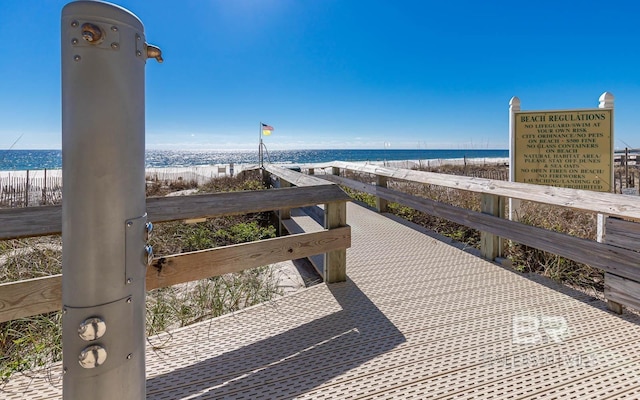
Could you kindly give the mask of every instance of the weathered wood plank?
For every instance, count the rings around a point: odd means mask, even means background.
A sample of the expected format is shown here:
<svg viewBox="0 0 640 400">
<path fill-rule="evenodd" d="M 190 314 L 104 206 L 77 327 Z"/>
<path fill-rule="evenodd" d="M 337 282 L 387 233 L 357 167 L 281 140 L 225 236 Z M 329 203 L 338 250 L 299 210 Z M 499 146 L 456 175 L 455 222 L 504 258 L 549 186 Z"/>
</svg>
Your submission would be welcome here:
<svg viewBox="0 0 640 400">
<path fill-rule="evenodd" d="M 326 203 L 339 200 L 348 201 L 349 197 L 337 186 L 325 184 L 317 187 L 300 187 L 269 190 L 221 193 L 186 196 L 154 198 L 147 199 L 147 207 L 148 219 L 153 222 L 162 222 L 174 220 L 183 220 L 206 217 L 213 217 L 269 211 L 285 208 L 294 208 Z M 61 206 L 45 206 L 41 207 L 20 208 L 0 210 L 0 240 L 58 234 L 62 231 L 62 211 Z"/>
<path fill-rule="evenodd" d="M 58 234 L 61 232 L 62 222 L 62 208 L 59 204 L 55 206 L 49 206 L 18 208 L 4 209 L 0 209 L 0 240 Z"/>
<path fill-rule="evenodd" d="M 342 248 L 336 249 L 325 252 L 324 264 L 325 272 L 325 282 L 330 283 L 342 282 L 346 281 L 346 247 Z M 324 209 L 325 213 L 325 229 L 332 231 L 335 229 L 341 229 L 347 225 L 346 222 L 347 218 L 346 213 L 346 202 L 332 202 L 325 205 Z"/>
<path fill-rule="evenodd" d="M 3 322 L 49 312 L 62 310 L 62 275 L 54 275 L 54 276 L 38 278 L 8 283 L 0 284 L 0 322 Z"/>
<path fill-rule="evenodd" d="M 391 168 L 372 165 L 366 165 L 335 161 L 332 166 L 360 172 L 386 176 L 390 178 L 435 185 L 474 192 L 492 194 L 504 197 L 520 199 L 611 215 L 640 220 L 640 196 L 621 196 L 614 194 L 564 188 L 477 178 L 434 173 L 430 172 Z"/>
<path fill-rule="evenodd" d="M 317 254 L 306 257 L 311 263 L 314 268 L 322 278 L 324 281 L 325 277 L 324 258 L 324 254 Z M 283 224 L 284 228 L 288 231 L 289 234 L 299 234 L 307 232 L 303 227 L 302 228 L 294 218 L 289 220 L 285 220 Z M 321 229 L 321 227 L 318 228 Z"/>
<path fill-rule="evenodd" d="M 287 219 L 289 219 L 291 215 L 290 208 L 281 208 L 279 211 L 279 216 L 280 220 Z M 282 182 L 281 180 L 281 188 L 287 188 L 292 186 L 289 182 L 283 180 Z"/>
<path fill-rule="evenodd" d="M 157 258 L 147 270 L 146 284 L 148 290 L 177 284 L 238 271 L 282 261 L 297 259 L 329 251 L 350 247 L 351 241 L 350 227 L 344 227 L 327 231 L 286 236 L 254 242 Z"/>
<path fill-rule="evenodd" d="M 613 218 L 606 218 L 605 241 L 608 244 L 636 251 L 640 251 L 640 223 Z"/>
<path fill-rule="evenodd" d="M 499 236 L 493 235 L 483 231 L 481 233 L 481 248 L 480 250 L 483 257 L 490 260 L 493 260 L 502 255 L 501 240 Z M 503 217 L 503 213 L 500 208 L 502 203 L 499 196 L 487 194 L 482 194 L 481 205 L 481 211 L 486 214 L 502 218 Z"/>
<path fill-rule="evenodd" d="M 147 290 L 187 282 L 283 261 L 307 257 L 329 251 L 347 248 L 351 246 L 351 235 L 350 226 L 326 231 L 300 234 L 201 251 L 156 258 L 147 270 L 146 283 Z M 46 277 L 0 284 L 0 322 L 61 310 L 62 306 L 62 274 Z"/>
<path fill-rule="evenodd" d="M 294 185 L 299 187 L 308 186 L 314 186 L 331 185 L 331 183 L 317 177 L 308 175 L 285 168 L 273 165 L 267 165 L 263 168 L 270 173 Z"/>
<path fill-rule="evenodd" d="M 417 210 L 461 224 L 469 227 L 505 238 L 579 262 L 584 263 L 627 278 L 640 281 L 640 253 L 591 240 L 576 237 L 512 221 L 423 198 L 336 176 L 326 175 L 324 178 L 343 185 L 411 207 Z"/>
<path fill-rule="evenodd" d="M 376 208 L 378 212 L 383 213 L 388 211 L 388 201 L 382 198 L 378 197 L 376 197 Z M 376 185 L 382 187 L 386 188 L 387 186 L 388 181 L 387 183 L 388 178 L 385 176 L 380 175 L 376 175 Z"/>
<path fill-rule="evenodd" d="M 348 196 L 340 188 L 329 185 L 323 185 L 319 187 L 295 187 L 267 190 L 221 193 L 207 195 L 183 196 L 168 198 L 156 198 L 147 200 L 147 206 L 148 218 L 153 222 L 159 222 L 200 217 L 212 217 L 270 211 L 285 208 L 294 208 L 320 204 L 328 201 L 349 200 Z"/>
<path fill-rule="evenodd" d="M 611 273 L 605 273 L 604 293 L 606 299 L 632 308 L 636 310 L 640 310 L 640 283 Z M 619 307 L 615 307 L 615 303 L 612 311 L 618 312 Z"/>
</svg>

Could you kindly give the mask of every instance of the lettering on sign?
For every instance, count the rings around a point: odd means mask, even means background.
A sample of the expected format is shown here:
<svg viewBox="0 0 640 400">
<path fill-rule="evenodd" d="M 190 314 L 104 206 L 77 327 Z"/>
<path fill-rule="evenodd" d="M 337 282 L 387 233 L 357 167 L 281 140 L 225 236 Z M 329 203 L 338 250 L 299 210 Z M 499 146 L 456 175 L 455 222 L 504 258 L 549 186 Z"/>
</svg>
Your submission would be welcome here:
<svg viewBox="0 0 640 400">
<path fill-rule="evenodd" d="M 520 182 L 606 192 L 611 191 L 610 177 L 613 166 L 612 129 L 611 110 L 606 109 L 540 112 L 514 112 L 515 121 L 514 142 L 515 155 L 514 160 L 515 181 Z"/>
</svg>

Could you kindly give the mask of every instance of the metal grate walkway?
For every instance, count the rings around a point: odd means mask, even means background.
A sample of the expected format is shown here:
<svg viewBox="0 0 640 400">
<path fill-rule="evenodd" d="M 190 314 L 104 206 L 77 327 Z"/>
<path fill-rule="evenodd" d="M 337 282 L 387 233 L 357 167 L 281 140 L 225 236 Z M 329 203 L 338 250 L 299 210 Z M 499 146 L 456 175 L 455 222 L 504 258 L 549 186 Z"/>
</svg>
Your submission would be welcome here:
<svg viewBox="0 0 640 400">
<path fill-rule="evenodd" d="M 147 355 L 147 398 L 153 399 L 513 399 L 640 399 L 640 324 L 634 316 L 621 317 L 605 312 L 603 302 L 538 277 L 525 277 L 477 257 L 389 217 L 380 215 L 351 203 L 347 213 L 353 236 L 347 262 L 348 283 L 319 285 L 281 299 L 150 339 Z M 30 379 L 25 376 L 9 381 L 0 396 L 9 399 L 48 399 L 61 397 L 59 376 L 51 377 L 43 373 Z"/>
</svg>

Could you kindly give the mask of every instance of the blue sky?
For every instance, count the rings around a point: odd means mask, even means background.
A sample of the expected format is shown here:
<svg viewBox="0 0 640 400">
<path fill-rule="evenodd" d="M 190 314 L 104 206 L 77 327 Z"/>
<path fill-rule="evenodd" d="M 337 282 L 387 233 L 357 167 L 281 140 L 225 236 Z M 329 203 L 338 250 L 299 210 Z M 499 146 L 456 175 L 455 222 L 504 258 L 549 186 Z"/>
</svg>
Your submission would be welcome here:
<svg viewBox="0 0 640 400">
<path fill-rule="evenodd" d="M 124 0 L 115 3 L 132 11 L 143 21 L 148 41 L 162 47 L 165 63 L 146 62 L 146 144 L 152 149 L 249 149 L 257 146 L 259 121 L 272 125 L 276 130 L 265 141 L 270 149 L 353 148 L 382 149 L 387 141 L 391 148 L 508 148 L 508 102 L 513 95 L 520 97 L 523 110 L 596 108 L 600 94 L 607 90 L 615 96 L 615 148 L 640 147 L 637 118 L 640 111 L 640 3 L 630 0 L 604 2 L 582 1 L 556 1 L 260 0 L 206 0 L 158 1 Z M 68 1 L 46 0 L 0 0 L 0 149 L 8 149 L 21 134 L 15 149 L 58 149 L 61 145 L 60 66 L 60 11 Z"/>
</svg>

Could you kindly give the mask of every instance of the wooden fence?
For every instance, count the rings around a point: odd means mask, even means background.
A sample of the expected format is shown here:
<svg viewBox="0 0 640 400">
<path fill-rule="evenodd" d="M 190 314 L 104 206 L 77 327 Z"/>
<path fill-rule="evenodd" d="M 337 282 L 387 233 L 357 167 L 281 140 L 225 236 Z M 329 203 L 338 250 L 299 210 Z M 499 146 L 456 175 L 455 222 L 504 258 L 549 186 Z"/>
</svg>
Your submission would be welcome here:
<svg viewBox="0 0 640 400">
<path fill-rule="evenodd" d="M 404 169 L 338 162 L 332 162 L 325 179 L 376 196 L 378 208 L 382 210 L 390 200 L 426 213 L 468 226 L 481 232 L 481 252 L 485 258 L 494 259 L 500 255 L 502 238 L 507 239 L 602 269 L 605 273 L 605 293 L 613 310 L 621 311 L 622 303 L 640 309 L 640 252 L 636 244 L 640 238 L 640 196 L 621 196 L 614 194 L 442 174 Z M 346 195 L 335 185 L 320 183 L 317 178 L 267 165 L 265 174 L 276 175 L 280 188 L 266 191 L 148 199 L 147 210 L 151 221 L 179 220 L 277 210 L 283 225 L 292 225 L 287 222 L 290 209 L 324 204 L 324 230 L 211 250 L 194 254 L 187 253 L 155 259 L 147 275 L 147 287 L 152 288 L 170 285 L 274 262 L 305 257 L 311 254 L 323 254 L 334 266 L 325 266 L 325 280 L 334 281 L 345 279 L 344 250 L 350 246 L 350 231 L 346 223 Z M 603 242 L 597 242 L 505 219 L 505 205 L 509 197 L 596 213 L 603 216 Z M 0 321 L 58 309 L 60 304 L 59 276 L 0 285 Z M 61 229 L 61 206 L 49 206 L 0 210 L 0 240 L 59 233 Z M 394 181 L 433 185 L 478 193 L 482 196 L 481 213 L 397 191 L 386 186 Z M 340 176 L 341 171 L 371 176 L 366 183 Z M 328 168 L 325 163 L 315 169 Z M 309 173 L 314 173 L 314 168 L 308 168 Z"/>
<path fill-rule="evenodd" d="M 60 170 L 26 170 L 0 176 L 0 208 L 10 208 L 62 204 L 62 190 L 63 184 Z M 162 182 L 167 184 L 181 182 L 194 182 L 198 185 L 204 184 L 216 177 L 231 176 L 238 172 L 237 165 L 235 172 L 233 163 L 227 165 L 175 168 L 147 168 L 146 177 L 148 181 Z M 244 165 L 244 169 L 249 168 Z"/>
<path fill-rule="evenodd" d="M 335 183 L 376 196 L 378 211 L 385 211 L 387 202 L 392 201 L 431 215 L 464 225 L 481 232 L 481 253 L 485 258 L 493 260 L 501 256 L 502 237 L 507 239 L 601 269 L 605 272 L 605 294 L 610 309 L 621 313 L 623 304 L 640 310 L 640 249 L 637 244 L 640 237 L 640 197 L 621 196 L 614 194 L 502 181 L 471 177 L 465 177 L 402 169 L 389 168 L 339 162 L 333 162 L 331 168 L 331 173 L 321 176 Z M 505 207 L 509 198 L 525 200 L 597 213 L 602 216 L 602 243 L 505 219 Z M 386 187 L 391 180 L 432 185 L 478 193 L 482 196 L 481 213 L 394 190 Z M 369 175 L 368 181 L 376 184 L 366 183 L 340 176 L 341 171 Z"/>
<path fill-rule="evenodd" d="M 14 175 L 0 176 L 0 207 L 5 208 L 43 205 L 60 204 L 62 200 L 62 178 L 59 174 L 50 176 L 45 169 L 42 176 L 33 176 L 33 171 L 26 171 L 26 176 Z"/>
<path fill-rule="evenodd" d="M 325 266 L 327 273 L 322 277 L 328 282 L 337 282 L 345 279 L 345 249 L 351 246 L 351 228 L 346 226 L 345 203 L 351 199 L 336 185 L 319 180 L 318 185 L 309 186 L 307 178 L 302 174 L 271 166 L 270 173 L 298 187 L 291 187 L 271 190 L 251 191 L 147 199 L 148 221 L 160 222 L 206 218 L 261 212 L 323 204 L 329 212 L 323 229 L 258 241 L 154 258 L 146 273 L 146 288 L 149 290 L 225 274 L 259 266 L 321 254 L 325 254 Z M 62 274 L 46 277 L 0 284 L 0 322 L 6 321 L 61 309 Z M 0 240 L 59 234 L 62 228 L 62 206 L 52 206 L 19 208 L 0 210 Z"/>
</svg>

